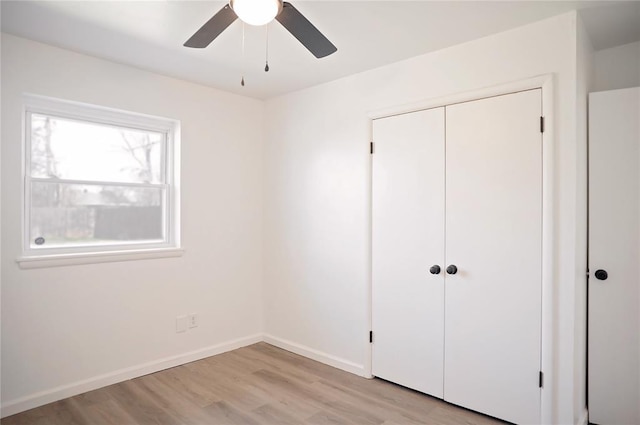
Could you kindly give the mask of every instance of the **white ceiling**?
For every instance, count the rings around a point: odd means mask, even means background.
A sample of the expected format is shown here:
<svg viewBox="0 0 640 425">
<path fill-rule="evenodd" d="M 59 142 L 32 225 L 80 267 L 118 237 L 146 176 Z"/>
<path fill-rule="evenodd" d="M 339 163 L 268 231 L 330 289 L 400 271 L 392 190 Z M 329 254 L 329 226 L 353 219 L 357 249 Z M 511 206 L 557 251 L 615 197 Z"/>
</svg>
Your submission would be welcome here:
<svg viewBox="0 0 640 425">
<path fill-rule="evenodd" d="M 619 4 L 611 5 L 606 5 L 602 7 L 588 8 L 581 10 L 581 16 L 590 36 L 594 50 L 600 50 L 633 42 L 640 40 L 640 1 L 630 1 Z"/>
<path fill-rule="evenodd" d="M 226 3 L 222 1 L 3 1 L 1 5 L 2 31 L 76 51 L 256 98 L 265 99 L 506 30 L 575 9 L 582 9 L 585 22 L 597 48 L 603 48 L 640 39 L 640 2 L 584 1 L 318 1 L 292 0 L 295 6 L 338 47 L 337 53 L 322 59 L 316 59 L 276 21 L 269 25 L 269 56 L 270 72 L 264 73 L 265 49 L 265 27 L 246 27 L 246 51 L 243 59 L 241 47 L 242 24 L 237 20 L 206 49 L 191 49 L 181 46 L 195 31 Z M 243 74 L 246 82 L 245 88 L 239 85 Z"/>
</svg>

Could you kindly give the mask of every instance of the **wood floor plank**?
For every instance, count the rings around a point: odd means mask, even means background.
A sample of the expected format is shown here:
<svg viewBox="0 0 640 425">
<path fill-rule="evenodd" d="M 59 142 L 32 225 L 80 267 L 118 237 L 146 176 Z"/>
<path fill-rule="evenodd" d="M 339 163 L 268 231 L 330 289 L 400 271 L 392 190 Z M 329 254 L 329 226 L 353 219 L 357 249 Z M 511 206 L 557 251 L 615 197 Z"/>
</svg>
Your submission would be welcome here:
<svg viewBox="0 0 640 425">
<path fill-rule="evenodd" d="M 256 409 L 268 403 L 274 403 L 279 404 L 284 399 L 274 392 L 272 387 L 261 385 L 258 379 L 251 373 L 244 372 L 240 374 L 236 372 L 226 373 L 219 373 L 219 364 L 214 368 L 210 368 L 206 363 L 196 362 L 189 365 L 189 373 L 192 374 L 192 378 L 201 385 L 208 385 L 208 390 L 215 394 L 219 401 L 224 400 L 234 407 L 248 411 Z M 246 370 L 250 372 L 258 368 L 254 367 Z"/>
<path fill-rule="evenodd" d="M 321 392 L 330 392 L 336 395 L 338 399 L 356 406 L 358 406 L 370 413 L 386 420 L 392 419 L 406 425 L 418 425 L 423 424 L 422 418 L 429 414 L 439 403 L 437 400 L 425 400 L 422 411 L 416 411 L 408 409 L 375 397 L 371 397 L 361 392 L 325 381 L 322 381 L 314 384 L 314 390 Z"/>
<path fill-rule="evenodd" d="M 268 399 L 270 399 L 272 404 L 276 407 L 284 410 L 302 422 L 319 411 L 322 406 L 313 400 L 310 400 L 298 395 L 276 390 L 273 386 L 258 377 L 254 374 L 251 381 L 252 385 L 264 391 L 269 393 Z"/>
<path fill-rule="evenodd" d="M 221 425 L 260 425 L 260 423 L 249 414 L 235 407 L 224 401 L 220 401 L 206 407 L 205 410 L 212 416 L 213 420 L 212 424 Z"/>
<path fill-rule="evenodd" d="M 282 375 L 284 375 L 301 382 L 309 383 L 316 382 L 320 377 L 299 371 L 297 368 L 292 368 L 290 362 L 285 360 L 276 358 L 273 356 L 252 348 L 256 345 L 250 347 L 250 349 L 244 350 L 237 350 L 239 356 L 249 360 L 255 364 L 260 365 L 260 369 L 266 369 L 276 371 Z"/>
<path fill-rule="evenodd" d="M 292 380 L 280 375 L 276 372 L 269 370 L 261 370 L 254 373 L 253 375 L 261 379 L 263 383 L 272 388 L 279 393 L 284 394 L 297 401 L 301 404 L 306 404 L 311 407 L 315 407 L 321 409 L 325 403 L 333 401 L 322 394 L 315 393 L 305 385 Z"/>
<path fill-rule="evenodd" d="M 53 425 L 87 425 L 89 423 L 84 414 L 81 407 L 72 398 L 62 400 L 57 403 L 44 406 L 43 412 L 43 416 L 47 419 L 47 423 Z"/>
<path fill-rule="evenodd" d="M 148 375 L 132 381 L 143 391 L 147 394 L 154 403 L 164 410 L 171 412 L 173 416 L 181 422 L 187 425 L 198 425 L 211 423 L 211 416 L 184 393 L 164 384 L 153 375 Z"/>
<path fill-rule="evenodd" d="M 278 405 L 266 404 L 253 411 L 254 416 L 258 418 L 260 424 L 299 425 L 302 421 L 298 418 L 288 413 L 286 408 L 283 408 Z"/>
<path fill-rule="evenodd" d="M 189 369 L 184 366 L 170 369 L 152 375 L 162 383 L 180 392 L 186 397 L 199 406 L 204 407 L 214 402 L 221 401 L 220 397 L 210 389 L 210 382 L 198 373 L 191 373 Z"/>
<path fill-rule="evenodd" d="M 332 401 L 325 404 L 325 410 L 351 422 L 362 425 L 380 425 L 384 422 L 384 418 L 372 414 L 361 407 L 340 401 Z"/>
<path fill-rule="evenodd" d="M 130 381 L 126 381 L 119 384 L 110 386 L 107 390 L 113 398 L 123 409 L 126 413 L 134 419 L 136 424 L 145 425 L 184 425 L 168 411 L 165 410 L 153 402 L 147 394 Z"/>
<path fill-rule="evenodd" d="M 119 425 L 131 423 L 136 423 L 135 419 L 126 413 L 122 407 L 118 403 L 110 399 L 103 401 L 94 403 L 87 405 L 85 409 L 88 422 L 92 425 Z"/>
<path fill-rule="evenodd" d="M 113 385 L 33 409 L 1 420 L 1 425 L 285 425 L 309 424 L 314 425 L 505 425 L 502 421 L 460 408 L 437 399 L 380 379 L 366 379 L 272 346 L 264 342 Z"/>
<path fill-rule="evenodd" d="M 326 411 L 320 411 L 309 418 L 305 423 L 313 425 L 358 425 L 346 419 L 338 416 Z"/>
</svg>

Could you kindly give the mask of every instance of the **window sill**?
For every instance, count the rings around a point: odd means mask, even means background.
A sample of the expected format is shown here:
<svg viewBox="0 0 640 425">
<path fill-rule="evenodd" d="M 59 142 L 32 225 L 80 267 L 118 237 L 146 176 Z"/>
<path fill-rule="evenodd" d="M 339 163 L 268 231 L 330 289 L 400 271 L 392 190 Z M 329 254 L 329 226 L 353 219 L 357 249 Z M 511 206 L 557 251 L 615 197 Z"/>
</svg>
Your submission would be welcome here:
<svg viewBox="0 0 640 425">
<path fill-rule="evenodd" d="M 16 261 L 21 269 L 30 269 L 90 264 L 151 259 L 178 257 L 184 255 L 184 249 L 180 248 L 160 248 L 154 249 L 110 252 L 82 253 L 45 255 L 22 257 L 18 258 Z"/>
</svg>

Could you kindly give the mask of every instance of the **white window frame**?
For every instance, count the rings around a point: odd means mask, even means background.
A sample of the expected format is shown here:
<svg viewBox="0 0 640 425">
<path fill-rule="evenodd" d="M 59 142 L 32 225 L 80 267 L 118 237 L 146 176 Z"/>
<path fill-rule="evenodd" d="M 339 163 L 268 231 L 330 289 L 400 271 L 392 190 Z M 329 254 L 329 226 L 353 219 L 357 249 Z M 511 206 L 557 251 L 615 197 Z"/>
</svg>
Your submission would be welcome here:
<svg viewBox="0 0 640 425">
<path fill-rule="evenodd" d="M 98 106 L 34 95 L 26 94 L 23 97 L 23 138 L 22 191 L 23 196 L 22 209 L 22 256 L 17 260 L 21 268 L 47 267 L 65 265 L 181 256 L 183 252 L 180 245 L 180 204 L 179 181 L 180 147 L 180 121 Z M 165 178 L 161 185 L 165 188 L 165 206 L 163 212 L 163 222 L 165 239 L 161 242 L 128 242 L 67 247 L 31 248 L 30 221 L 31 181 L 47 181 L 47 179 L 31 178 L 31 114 L 40 114 L 79 121 L 161 133 L 165 135 L 164 151 L 162 155 L 162 165 Z M 65 183 L 86 184 L 86 180 L 65 180 Z M 113 183 L 127 187 L 127 183 Z M 131 186 L 141 187 L 145 184 L 135 184 Z M 159 187 L 155 183 L 149 187 Z M 105 184 L 109 182 L 97 182 Z"/>
</svg>

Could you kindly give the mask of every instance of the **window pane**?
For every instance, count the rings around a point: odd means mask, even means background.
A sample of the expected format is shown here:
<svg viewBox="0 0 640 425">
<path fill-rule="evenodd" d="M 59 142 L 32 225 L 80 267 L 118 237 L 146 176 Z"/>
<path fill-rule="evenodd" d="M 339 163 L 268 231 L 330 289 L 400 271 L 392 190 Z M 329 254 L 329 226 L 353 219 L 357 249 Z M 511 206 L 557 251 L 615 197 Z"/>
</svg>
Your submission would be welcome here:
<svg viewBox="0 0 640 425">
<path fill-rule="evenodd" d="M 149 242 L 162 242 L 164 238 L 163 219 L 164 188 L 146 188 L 110 185 L 86 185 L 64 184 L 52 182 L 32 182 L 31 189 L 30 244 L 31 248 L 44 248 L 85 245 L 119 244 Z"/>
<path fill-rule="evenodd" d="M 163 183 L 162 160 L 165 138 L 163 133 L 132 129 L 79 121 L 33 113 L 31 117 L 31 177 L 94 181 L 146 183 Z"/>
</svg>

